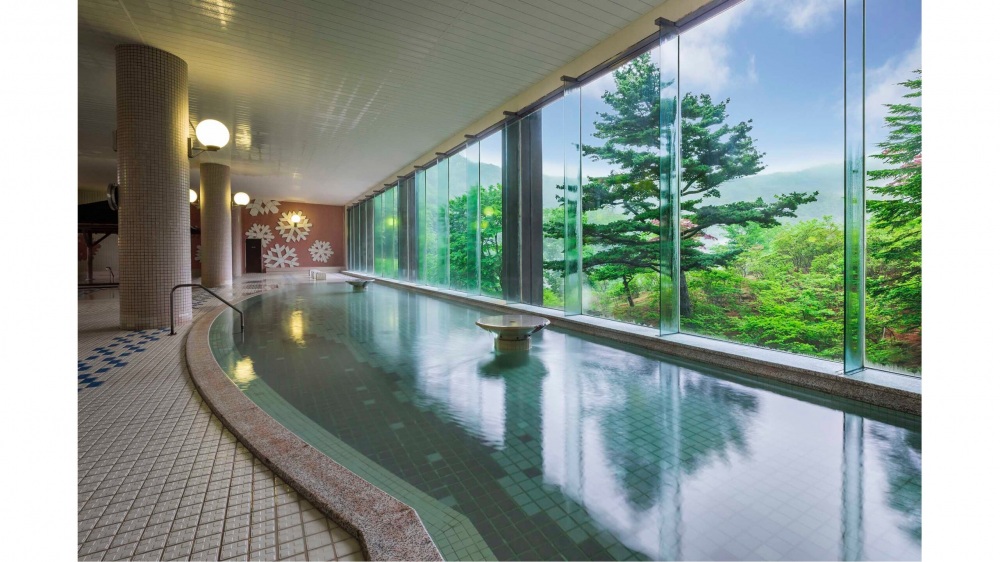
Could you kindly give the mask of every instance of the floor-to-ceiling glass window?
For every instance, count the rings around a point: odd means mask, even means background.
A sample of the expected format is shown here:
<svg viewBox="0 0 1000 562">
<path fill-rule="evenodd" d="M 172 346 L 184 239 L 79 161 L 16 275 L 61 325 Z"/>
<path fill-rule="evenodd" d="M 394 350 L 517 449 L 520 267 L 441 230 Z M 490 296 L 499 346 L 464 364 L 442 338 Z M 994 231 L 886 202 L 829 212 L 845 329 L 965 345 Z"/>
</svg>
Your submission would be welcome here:
<svg viewBox="0 0 1000 562">
<path fill-rule="evenodd" d="M 683 163 L 680 182 L 681 252 L 679 298 L 682 331 L 839 361 L 843 355 L 844 253 L 844 5 L 830 2 L 810 18 L 794 18 L 785 4 L 747 0 L 680 35 L 681 145 Z"/>
<path fill-rule="evenodd" d="M 395 279 L 399 278 L 398 226 L 399 222 L 398 217 L 398 186 L 393 186 L 385 194 L 384 204 L 386 237 L 386 270 L 384 276 Z"/>
<path fill-rule="evenodd" d="M 448 223 L 449 245 L 449 280 L 451 289 L 474 294 L 478 292 L 478 245 L 477 241 L 478 191 L 478 144 L 474 143 L 448 158 Z"/>
<path fill-rule="evenodd" d="M 922 280 L 921 246 L 922 242 L 921 196 L 922 192 L 921 61 L 921 3 L 907 0 L 866 1 L 865 28 L 865 106 L 866 204 L 865 349 L 867 365 L 905 373 L 920 374 L 922 361 L 921 310 Z"/>
<path fill-rule="evenodd" d="M 385 191 L 377 195 L 374 199 L 374 216 L 375 256 L 374 273 L 379 276 L 386 276 L 387 267 L 386 262 L 387 230 L 385 226 L 386 217 L 385 210 L 387 206 L 384 204 L 386 197 Z"/>
<path fill-rule="evenodd" d="M 416 236 L 416 254 L 412 257 L 417 261 L 410 267 L 415 271 L 417 284 L 427 284 L 427 274 L 426 267 L 428 260 L 425 255 L 427 250 L 427 227 L 425 214 L 426 202 L 426 172 L 422 170 L 417 170 L 414 177 L 415 184 L 413 201 Z"/>
<path fill-rule="evenodd" d="M 443 160 L 429 167 L 425 172 L 426 189 L 423 216 L 425 224 L 425 249 L 420 255 L 425 273 L 425 282 L 432 286 L 443 288 L 449 287 L 448 274 L 448 217 L 447 213 L 448 203 L 448 160 Z"/>
<path fill-rule="evenodd" d="M 479 235 L 480 289 L 482 295 L 497 298 L 504 297 L 501 285 L 503 223 L 502 222 L 502 184 L 503 160 L 502 132 L 498 131 L 479 141 Z"/>
<path fill-rule="evenodd" d="M 366 226 L 365 231 L 366 246 L 365 253 L 366 256 L 365 271 L 374 275 L 375 251 L 374 220 L 374 207 L 375 205 L 374 198 L 368 198 L 365 203 L 366 208 L 365 215 Z"/>
<path fill-rule="evenodd" d="M 541 166 L 540 176 L 542 195 L 542 244 L 541 267 L 543 294 L 542 306 L 551 308 L 562 309 L 565 301 L 565 214 L 564 201 L 565 167 L 564 140 L 567 135 L 564 125 L 565 99 L 561 98 L 540 109 L 541 146 L 540 150 Z M 532 189 L 538 189 L 533 184 Z"/>
<path fill-rule="evenodd" d="M 659 153 L 660 98 L 659 49 L 654 49 L 583 85 L 581 129 L 583 148 L 582 173 L 583 214 L 582 219 L 583 246 L 582 265 L 586 281 L 583 286 L 583 313 L 655 327 L 659 325 L 660 204 L 659 191 L 660 170 Z"/>
<path fill-rule="evenodd" d="M 851 369 L 866 365 L 919 374 L 921 355 L 921 255 L 920 9 L 905 0 L 826 2 L 808 14 L 785 3 L 746 0 L 670 37 L 674 56 L 668 79 L 660 76 L 661 57 L 655 48 L 566 91 L 566 95 L 508 123 L 512 141 L 505 146 L 499 133 L 483 138 L 419 173 L 417 194 L 420 282 L 503 299 L 502 268 L 514 271 L 522 302 L 676 331 L 839 361 L 850 356 Z M 390 189 L 370 202 L 379 276 L 398 276 L 400 190 Z M 524 195 L 517 198 L 519 260 L 503 266 L 503 188 L 504 174 L 516 173 L 519 192 L 539 196 L 535 209 Z M 569 176 L 581 152 L 581 246 L 569 239 L 578 215 L 567 203 Z M 676 111 L 671 132 L 676 154 L 665 177 L 663 89 L 670 88 Z M 569 249 L 581 249 L 582 299 L 577 284 L 567 287 Z M 667 213 L 664 178 L 671 175 L 679 204 Z M 505 170 L 503 152 L 516 151 L 518 170 Z M 857 139 L 859 166 L 853 166 L 852 144 Z"/>
<path fill-rule="evenodd" d="M 348 269 L 352 270 L 356 270 L 357 246 L 358 230 L 356 222 L 356 206 L 352 206 L 347 209 L 347 214 L 348 254 Z"/>
</svg>

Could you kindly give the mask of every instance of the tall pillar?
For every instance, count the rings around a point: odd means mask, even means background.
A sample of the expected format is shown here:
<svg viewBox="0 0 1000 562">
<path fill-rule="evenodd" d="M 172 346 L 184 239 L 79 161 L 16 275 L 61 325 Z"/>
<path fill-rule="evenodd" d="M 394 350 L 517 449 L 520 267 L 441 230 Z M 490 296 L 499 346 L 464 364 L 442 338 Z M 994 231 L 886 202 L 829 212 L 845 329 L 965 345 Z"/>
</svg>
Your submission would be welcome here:
<svg viewBox="0 0 1000 562">
<path fill-rule="evenodd" d="M 241 276 L 243 272 L 243 249 L 242 212 L 243 206 L 234 204 L 231 213 L 231 222 L 232 228 L 231 232 L 232 258 L 232 276 L 233 280 Z"/>
<path fill-rule="evenodd" d="M 189 185 L 190 169 L 187 154 L 187 140 L 189 132 L 188 75 L 186 62 L 172 54 L 146 45 L 125 44 L 116 46 L 116 100 L 119 201 L 120 326 L 124 329 L 162 328 L 170 325 L 170 292 L 176 284 L 191 283 Z M 181 325 L 192 319 L 191 290 L 185 287 L 175 293 L 175 318 Z"/>
<path fill-rule="evenodd" d="M 200 163 L 201 236 L 201 282 L 207 287 L 217 287 L 232 283 L 231 187 L 229 166 L 216 163 Z"/>
</svg>

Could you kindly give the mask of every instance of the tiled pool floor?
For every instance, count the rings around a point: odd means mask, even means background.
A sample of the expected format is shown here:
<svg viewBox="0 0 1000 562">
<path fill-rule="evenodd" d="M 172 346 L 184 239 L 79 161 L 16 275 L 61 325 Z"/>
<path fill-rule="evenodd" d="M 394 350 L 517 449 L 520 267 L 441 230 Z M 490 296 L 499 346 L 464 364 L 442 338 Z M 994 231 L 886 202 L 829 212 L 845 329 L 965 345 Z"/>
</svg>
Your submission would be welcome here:
<svg viewBox="0 0 1000 562">
<path fill-rule="evenodd" d="M 78 311 L 78 554 L 81 560 L 161 560 L 288 559 L 311 560 L 363 560 L 359 543 L 334 522 L 330 521 L 246 450 L 209 410 L 189 380 L 182 351 L 187 325 L 171 338 L 168 330 L 126 331 L 118 328 L 119 302 L 115 288 L 80 296 Z M 247 275 L 236 282 L 236 295 L 259 292 L 270 286 L 309 281 L 305 271 L 292 274 Z M 194 292 L 195 316 L 215 306 Z M 222 295 L 233 296 L 232 287 Z"/>
<path fill-rule="evenodd" d="M 789 385 L 694 364 L 554 328 L 535 334 L 530 354 L 493 354 L 491 337 L 474 325 L 484 311 L 376 283 L 362 294 L 340 286 L 293 286 L 245 301 L 247 333 L 237 336 L 228 310 L 214 322 L 210 339 L 216 359 L 247 397 L 305 441 L 416 510 L 445 559 L 557 560 L 656 559 L 913 560 L 921 557 L 921 420 Z"/>
</svg>

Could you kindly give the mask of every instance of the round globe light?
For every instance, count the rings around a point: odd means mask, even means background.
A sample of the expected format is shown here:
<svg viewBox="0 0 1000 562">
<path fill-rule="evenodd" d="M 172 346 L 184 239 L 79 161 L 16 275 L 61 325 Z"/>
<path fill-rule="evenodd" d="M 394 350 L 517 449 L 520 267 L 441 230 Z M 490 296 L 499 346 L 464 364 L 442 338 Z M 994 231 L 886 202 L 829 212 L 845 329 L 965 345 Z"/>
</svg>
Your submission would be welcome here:
<svg viewBox="0 0 1000 562">
<path fill-rule="evenodd" d="M 241 206 L 249 204 L 250 199 L 249 195 L 244 192 L 239 192 L 234 195 L 233 199 L 235 204 Z"/>
<path fill-rule="evenodd" d="M 290 218 L 290 219 L 292 223 L 297 224 L 301 221 L 301 216 L 297 211 L 295 214 L 294 212 Z"/>
<path fill-rule="evenodd" d="M 227 144 L 230 138 L 230 133 L 226 126 L 217 120 L 207 119 L 200 122 L 196 128 L 196 135 L 199 141 L 209 150 L 217 150 Z"/>
<path fill-rule="evenodd" d="M 189 199 L 190 203 L 194 203 L 196 202 L 198 198 L 198 194 L 195 190 L 191 189 L 189 189 Z"/>
</svg>

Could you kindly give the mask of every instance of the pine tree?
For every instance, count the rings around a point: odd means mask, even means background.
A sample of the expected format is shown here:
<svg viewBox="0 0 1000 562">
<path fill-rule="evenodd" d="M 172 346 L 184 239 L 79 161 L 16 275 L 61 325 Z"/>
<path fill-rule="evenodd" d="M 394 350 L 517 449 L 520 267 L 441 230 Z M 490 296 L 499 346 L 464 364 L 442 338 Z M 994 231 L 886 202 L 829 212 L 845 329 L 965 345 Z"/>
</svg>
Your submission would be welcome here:
<svg viewBox="0 0 1000 562">
<path fill-rule="evenodd" d="M 922 279 L 921 253 L 922 237 L 922 139 L 921 106 L 905 102 L 887 105 L 889 111 L 884 121 L 889 130 L 886 140 L 877 145 L 882 151 L 872 156 L 888 164 L 890 168 L 868 171 L 870 197 L 865 204 L 869 213 L 868 260 L 866 287 L 869 316 L 868 328 L 869 354 L 877 361 L 918 369 L 921 361 L 919 336 L 922 319 L 921 307 Z M 899 83 L 910 91 L 902 97 L 908 99 L 920 99 L 922 82 L 920 69 L 914 71 L 916 78 Z M 906 335 L 903 347 L 885 339 L 887 334 Z"/>
<path fill-rule="evenodd" d="M 583 146 L 584 156 L 609 163 L 616 168 L 607 177 L 587 177 L 583 190 L 582 204 L 584 213 L 601 209 L 613 209 L 620 218 L 599 224 L 585 221 L 583 225 L 583 245 L 595 250 L 584 254 L 583 269 L 592 281 L 621 279 L 630 305 L 634 305 L 630 284 L 637 274 L 660 271 L 659 157 L 658 153 L 660 120 L 659 73 L 648 52 L 614 72 L 615 87 L 601 96 L 611 110 L 600 113 L 595 124 L 597 138 L 605 140 L 602 146 Z M 793 217 L 799 205 L 815 201 L 818 193 L 793 193 L 776 196 L 776 200 L 767 203 L 762 199 L 713 205 L 707 202 L 719 197 L 726 182 L 763 171 L 763 153 L 758 152 L 751 137 L 752 119 L 729 125 L 727 109 L 729 98 L 716 104 L 708 94 L 696 95 L 689 93 L 682 97 L 681 140 L 683 167 L 680 185 L 682 222 L 681 229 L 681 315 L 689 315 L 691 310 L 687 289 L 685 272 L 722 266 L 733 260 L 741 251 L 737 247 L 718 252 L 703 252 L 706 230 L 714 226 L 746 225 L 752 223 L 765 227 L 777 226 L 780 217 Z M 564 237 L 562 223 L 554 221 L 545 225 L 546 236 L 558 238 Z M 546 268 L 557 270 L 563 267 L 561 261 L 546 262 Z"/>
</svg>

